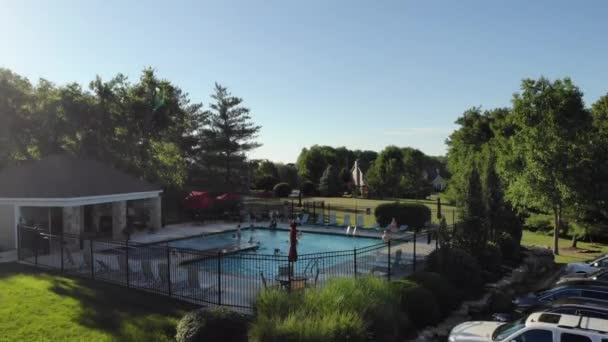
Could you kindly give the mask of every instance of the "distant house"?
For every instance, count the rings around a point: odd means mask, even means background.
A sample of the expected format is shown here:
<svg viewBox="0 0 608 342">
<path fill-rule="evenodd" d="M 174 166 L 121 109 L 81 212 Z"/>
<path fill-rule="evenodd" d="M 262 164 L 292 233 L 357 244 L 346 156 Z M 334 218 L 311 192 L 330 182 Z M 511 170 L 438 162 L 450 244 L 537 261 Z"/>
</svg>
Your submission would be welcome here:
<svg viewBox="0 0 608 342">
<path fill-rule="evenodd" d="M 436 191 L 444 191 L 447 186 L 448 181 L 444 178 L 441 176 L 439 168 L 434 169 L 436 170 L 423 170 L 423 172 L 422 176 L 423 180 L 429 181 L 430 183 Z"/>
<path fill-rule="evenodd" d="M 34 226 L 54 234 L 65 233 L 92 236 L 103 236 L 115 239 L 124 239 L 123 230 L 128 227 L 156 229 L 161 228 L 161 188 L 99 162 L 66 156 L 51 156 L 40 160 L 26 162 L 20 165 L 6 168 L 0 171 L 0 250 L 16 249 L 18 236 L 17 225 Z"/>
</svg>

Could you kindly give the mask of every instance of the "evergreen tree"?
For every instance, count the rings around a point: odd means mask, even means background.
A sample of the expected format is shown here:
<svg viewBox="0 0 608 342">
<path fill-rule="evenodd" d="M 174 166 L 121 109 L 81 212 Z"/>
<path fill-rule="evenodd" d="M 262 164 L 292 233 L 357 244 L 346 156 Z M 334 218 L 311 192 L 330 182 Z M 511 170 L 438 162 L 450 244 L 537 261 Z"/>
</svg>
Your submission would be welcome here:
<svg viewBox="0 0 608 342">
<path fill-rule="evenodd" d="M 214 101 L 210 106 L 211 110 L 207 111 L 209 126 L 203 128 L 200 132 L 200 146 L 203 146 L 202 157 L 209 163 L 219 168 L 227 186 L 234 186 L 239 185 L 240 177 L 234 174 L 234 170 L 245 166 L 246 153 L 260 146 L 255 140 L 261 128 L 252 122 L 249 109 L 240 105 L 244 102 L 241 98 L 233 96 L 226 88 L 216 83 L 215 88 L 215 93 L 211 96 Z"/>
<path fill-rule="evenodd" d="M 323 196 L 335 196 L 339 194 L 340 188 L 340 179 L 338 173 L 335 168 L 330 164 L 325 170 L 320 180 L 319 189 Z"/>
<path fill-rule="evenodd" d="M 459 208 L 462 216 L 462 221 L 459 225 L 458 230 L 458 242 L 462 248 L 466 250 L 473 255 L 478 255 L 483 249 L 488 239 L 486 225 L 486 213 L 482 197 L 482 189 L 479 174 L 476 167 L 472 166 L 468 174 L 466 180 L 466 186 L 464 194 L 464 199 Z"/>
</svg>

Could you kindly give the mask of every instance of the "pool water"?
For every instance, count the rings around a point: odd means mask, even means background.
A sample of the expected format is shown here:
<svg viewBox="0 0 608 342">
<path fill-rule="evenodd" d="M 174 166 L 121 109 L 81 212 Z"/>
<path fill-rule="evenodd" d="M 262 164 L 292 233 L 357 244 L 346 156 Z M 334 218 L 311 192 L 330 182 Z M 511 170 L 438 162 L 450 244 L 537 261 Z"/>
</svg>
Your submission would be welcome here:
<svg viewBox="0 0 608 342">
<path fill-rule="evenodd" d="M 276 250 L 278 255 L 287 255 L 289 251 L 289 232 L 285 230 L 255 229 L 253 230 L 248 229 L 241 230 L 241 237 L 240 242 L 235 236 L 235 232 L 233 231 L 205 236 L 173 241 L 168 244 L 172 247 L 193 249 L 196 250 L 210 250 L 220 248 L 229 245 L 242 244 L 246 246 L 251 239 L 254 243 L 259 243 L 259 248 L 255 250 L 244 251 L 243 253 L 252 253 L 259 254 L 274 255 Z M 302 232 L 298 242 L 297 250 L 299 255 L 313 253 L 317 253 L 335 251 L 347 251 L 380 243 L 380 239 L 357 237 L 351 237 L 344 235 L 322 234 L 307 232 Z"/>
</svg>

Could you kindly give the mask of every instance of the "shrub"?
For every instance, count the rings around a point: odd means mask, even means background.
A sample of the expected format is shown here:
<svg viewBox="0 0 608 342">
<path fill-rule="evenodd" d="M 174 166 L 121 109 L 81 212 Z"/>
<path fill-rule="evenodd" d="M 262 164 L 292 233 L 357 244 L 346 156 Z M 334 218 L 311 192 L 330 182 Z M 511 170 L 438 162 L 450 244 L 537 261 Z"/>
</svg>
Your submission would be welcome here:
<svg viewBox="0 0 608 342">
<path fill-rule="evenodd" d="M 513 308 L 512 297 L 508 295 L 501 292 L 497 292 L 492 294 L 488 300 L 488 307 L 489 313 L 499 313 L 510 312 Z"/>
<path fill-rule="evenodd" d="M 419 229 L 424 227 L 426 223 L 431 220 L 431 210 L 423 204 L 393 202 L 395 203 L 384 203 L 377 206 L 374 213 L 377 221 L 381 226 L 387 226 L 394 217 L 399 225 L 407 225 Z"/>
<path fill-rule="evenodd" d="M 417 272 L 409 276 L 409 279 L 419 285 L 431 291 L 434 295 L 441 312 L 444 317 L 459 305 L 461 298 L 449 280 L 437 273 L 431 272 Z"/>
<path fill-rule="evenodd" d="M 248 324 L 245 316 L 230 310 L 223 308 L 216 308 L 208 310 L 199 310 L 187 313 L 180 321 L 177 326 L 176 341 L 181 342 L 214 341 L 224 340 L 235 341 L 247 341 L 247 328 Z"/>
<path fill-rule="evenodd" d="M 439 273 L 451 282 L 456 288 L 462 290 L 464 295 L 471 296 L 476 294 L 481 288 L 483 284 L 481 273 L 481 268 L 475 258 L 461 249 L 444 247 L 437 249 L 429 254 L 426 259 L 426 271 Z"/>
<path fill-rule="evenodd" d="M 403 311 L 406 312 L 413 325 L 418 329 L 435 324 L 441 319 L 441 313 L 438 304 L 433 293 L 429 290 L 416 284 L 415 282 L 401 280 L 393 282 L 393 286 L 399 297 L 399 302 Z"/>
<path fill-rule="evenodd" d="M 483 249 L 479 254 L 478 261 L 485 275 L 484 280 L 488 281 L 492 281 L 497 280 L 500 276 L 501 272 L 501 268 L 503 260 L 502 253 L 498 245 L 494 243 L 490 242 Z"/>
<path fill-rule="evenodd" d="M 372 339 L 386 341 L 397 341 L 407 332 L 408 324 L 406 316 L 400 310 L 398 298 L 388 282 L 374 277 L 365 277 L 357 279 L 336 279 L 329 281 L 325 287 L 320 289 L 309 289 L 303 292 L 295 293 L 273 290 L 262 292 L 256 302 L 256 319 L 250 332 L 251 340 L 260 342 L 275 341 L 360 341 Z"/>
<path fill-rule="evenodd" d="M 255 185 L 256 189 L 262 190 L 271 191 L 275 185 L 279 181 L 275 177 L 267 175 L 264 175 L 255 181 Z"/>
<path fill-rule="evenodd" d="M 316 187 L 314 183 L 309 181 L 305 181 L 302 185 L 302 195 L 305 196 L 314 196 L 316 193 Z"/>
<path fill-rule="evenodd" d="M 515 264 L 519 262 L 520 254 L 520 248 L 519 244 L 510 234 L 506 232 L 502 232 L 497 239 L 497 244 L 502 254 L 503 258 L 507 263 L 511 264 Z"/>
<path fill-rule="evenodd" d="M 273 190 L 275 197 L 276 197 L 280 198 L 289 196 L 292 190 L 290 185 L 287 183 L 279 183 L 274 186 Z"/>
<path fill-rule="evenodd" d="M 552 231 L 553 227 L 552 226 L 552 221 L 551 217 L 547 215 L 537 214 L 533 214 L 527 218 L 526 218 L 525 222 L 525 226 L 528 230 L 533 231 L 539 231 L 543 232 L 548 231 Z"/>
</svg>

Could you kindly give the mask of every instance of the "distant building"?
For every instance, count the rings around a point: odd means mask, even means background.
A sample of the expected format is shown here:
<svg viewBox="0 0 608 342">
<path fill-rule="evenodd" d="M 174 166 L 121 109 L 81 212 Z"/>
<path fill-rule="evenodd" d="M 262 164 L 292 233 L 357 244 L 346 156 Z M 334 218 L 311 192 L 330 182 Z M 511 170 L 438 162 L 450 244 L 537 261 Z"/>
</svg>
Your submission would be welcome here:
<svg viewBox="0 0 608 342">
<path fill-rule="evenodd" d="M 444 191 L 447 186 L 448 181 L 444 178 L 441 176 L 439 168 L 434 169 L 436 170 L 423 170 L 422 175 L 422 179 L 426 181 L 429 181 L 430 183 L 436 191 Z"/>
</svg>

